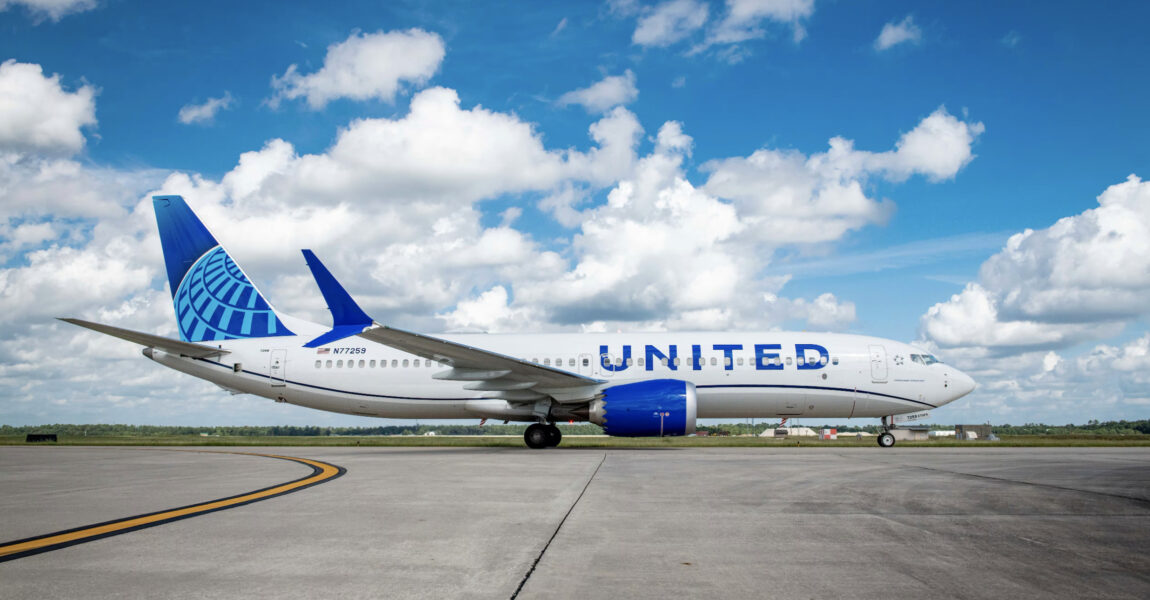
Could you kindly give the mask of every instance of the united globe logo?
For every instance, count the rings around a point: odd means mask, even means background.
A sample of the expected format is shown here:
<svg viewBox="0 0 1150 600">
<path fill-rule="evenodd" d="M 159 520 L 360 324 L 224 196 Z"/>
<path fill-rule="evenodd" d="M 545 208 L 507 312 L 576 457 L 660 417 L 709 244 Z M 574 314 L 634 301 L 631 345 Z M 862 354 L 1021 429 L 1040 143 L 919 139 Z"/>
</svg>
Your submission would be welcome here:
<svg viewBox="0 0 1150 600">
<path fill-rule="evenodd" d="M 193 342 L 288 335 L 293 335 L 279 320 L 266 302 L 222 247 L 217 246 L 202 255 L 186 274 L 174 299 L 181 337 L 185 341 Z"/>
</svg>

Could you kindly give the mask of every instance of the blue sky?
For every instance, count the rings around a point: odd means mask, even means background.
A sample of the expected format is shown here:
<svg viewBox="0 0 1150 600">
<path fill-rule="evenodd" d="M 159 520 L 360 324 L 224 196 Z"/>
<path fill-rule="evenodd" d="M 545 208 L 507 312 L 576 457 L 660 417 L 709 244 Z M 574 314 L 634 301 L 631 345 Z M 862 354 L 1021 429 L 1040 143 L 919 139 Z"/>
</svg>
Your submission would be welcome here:
<svg viewBox="0 0 1150 600">
<path fill-rule="evenodd" d="M 146 197 L 154 192 L 183 193 L 281 309 L 322 320 L 323 315 L 294 251 L 309 245 L 329 259 L 372 314 L 422 330 L 804 329 L 849 331 L 919 343 L 976 375 L 981 389 L 937 415 L 939 421 L 1056 422 L 1148 417 L 1150 389 L 1145 293 L 1150 291 L 1150 252 L 1139 237 L 1150 228 L 1147 87 L 1146 3 L 832 2 L 801 0 L 534 3 L 396 2 L 189 4 L 94 0 L 60 3 L 14 0 L 0 7 L 0 206 L 0 302 L 8 318 L 0 329 L 0 422 L 359 423 L 363 421 L 231 398 L 189 381 L 177 394 L 170 374 L 137 362 L 134 351 L 102 358 L 88 336 L 49 322 L 63 313 L 173 333 Z M 123 386 L 97 376 L 113 364 L 142 372 Z M 67 280 L 87 264 L 100 264 L 97 286 Z M 69 361 L 51 350 L 63 347 L 81 355 Z M 846 144 L 827 156 L 832 137 Z"/>
</svg>

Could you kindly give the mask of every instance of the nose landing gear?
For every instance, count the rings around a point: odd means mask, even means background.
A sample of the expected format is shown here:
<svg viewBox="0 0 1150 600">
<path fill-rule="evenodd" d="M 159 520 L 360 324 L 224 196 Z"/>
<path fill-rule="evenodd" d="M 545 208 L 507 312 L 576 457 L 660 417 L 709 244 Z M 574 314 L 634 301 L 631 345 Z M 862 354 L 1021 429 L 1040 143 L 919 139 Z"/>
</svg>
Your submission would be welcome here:
<svg viewBox="0 0 1150 600">
<path fill-rule="evenodd" d="M 882 417 L 881 420 L 883 431 L 877 438 L 877 442 L 880 447 L 887 448 L 894 446 L 896 440 L 891 431 L 895 426 L 893 421 L 893 417 Z"/>
<path fill-rule="evenodd" d="M 558 427 L 554 424 L 535 423 L 528 427 L 524 434 L 524 441 L 529 448 L 535 449 L 539 449 L 558 446 L 562 439 L 562 434 Z"/>
</svg>

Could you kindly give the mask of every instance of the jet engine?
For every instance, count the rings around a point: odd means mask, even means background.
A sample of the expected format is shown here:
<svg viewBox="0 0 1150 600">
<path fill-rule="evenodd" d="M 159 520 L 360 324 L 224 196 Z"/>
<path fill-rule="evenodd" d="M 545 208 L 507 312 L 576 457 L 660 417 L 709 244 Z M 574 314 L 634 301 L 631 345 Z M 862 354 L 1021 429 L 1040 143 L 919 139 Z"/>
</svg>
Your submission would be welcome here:
<svg viewBox="0 0 1150 600">
<path fill-rule="evenodd" d="M 688 435 L 696 432 L 697 398 L 694 384 L 682 380 L 662 379 L 613 386 L 603 390 L 602 397 L 590 403 L 589 420 L 602 427 L 608 435 L 626 437 L 670 436 Z"/>
</svg>

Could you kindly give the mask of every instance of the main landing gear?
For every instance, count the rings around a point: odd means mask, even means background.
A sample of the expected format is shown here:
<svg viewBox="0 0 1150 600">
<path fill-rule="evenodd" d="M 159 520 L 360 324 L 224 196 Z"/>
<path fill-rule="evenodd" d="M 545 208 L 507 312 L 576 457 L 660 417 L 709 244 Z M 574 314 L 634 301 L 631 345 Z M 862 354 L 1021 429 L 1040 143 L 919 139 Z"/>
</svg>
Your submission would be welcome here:
<svg viewBox="0 0 1150 600">
<path fill-rule="evenodd" d="M 887 448 L 894 446 L 896 440 L 890 430 L 894 428 L 893 417 L 882 417 L 881 422 L 883 427 L 883 431 L 877 438 L 877 442 L 880 447 Z"/>
<path fill-rule="evenodd" d="M 562 438 L 561 432 L 557 426 L 553 424 L 536 423 L 529 426 L 524 433 L 524 439 L 527 446 L 533 449 L 539 449 L 558 446 Z"/>
</svg>

